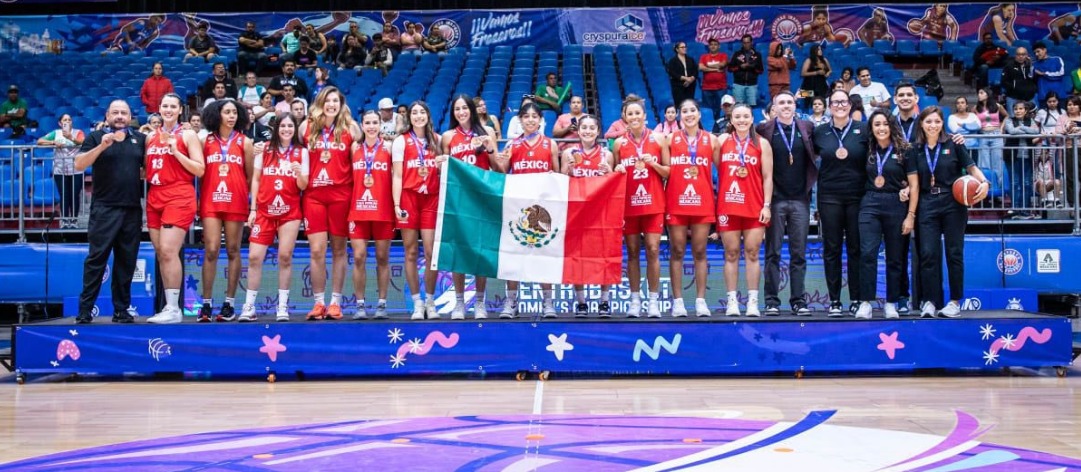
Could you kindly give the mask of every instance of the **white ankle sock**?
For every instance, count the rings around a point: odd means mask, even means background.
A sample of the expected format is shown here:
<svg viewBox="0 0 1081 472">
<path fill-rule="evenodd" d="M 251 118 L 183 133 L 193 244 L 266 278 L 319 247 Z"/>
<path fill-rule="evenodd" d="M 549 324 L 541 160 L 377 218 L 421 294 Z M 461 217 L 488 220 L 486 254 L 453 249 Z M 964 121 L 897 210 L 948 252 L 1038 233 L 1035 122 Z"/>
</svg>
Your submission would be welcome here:
<svg viewBox="0 0 1081 472">
<path fill-rule="evenodd" d="M 603 303 L 609 301 L 609 297 L 610 287 L 607 285 L 605 285 L 601 287 L 601 292 L 600 299 Z"/>
<path fill-rule="evenodd" d="M 282 310 L 288 310 L 288 303 L 289 295 L 290 291 L 287 289 L 283 290 L 279 289 L 278 292 L 278 308 Z"/>
<path fill-rule="evenodd" d="M 506 288 L 506 298 L 511 299 L 517 300 L 518 296 L 518 291 L 517 289 L 513 290 L 508 288 L 507 290 Z"/>
<path fill-rule="evenodd" d="M 325 302 L 325 292 L 316 292 L 318 293 L 314 293 L 313 299 L 314 303 L 319 304 L 324 304 Z"/>
<path fill-rule="evenodd" d="M 178 302 L 180 293 L 179 289 L 165 289 L 166 307 L 179 309 Z"/>
<path fill-rule="evenodd" d="M 245 305 L 254 305 L 256 300 L 258 296 L 258 290 L 249 290 L 246 291 L 245 301 Z"/>
<path fill-rule="evenodd" d="M 339 305 L 341 304 L 342 294 L 340 293 L 332 293 L 331 298 L 330 304 L 335 305 Z"/>
<path fill-rule="evenodd" d="M 585 290 L 576 290 L 576 301 L 580 303 L 584 303 L 585 301 Z"/>
<path fill-rule="evenodd" d="M 226 297 L 224 303 L 229 305 L 231 306 L 235 306 L 235 297 Z"/>
</svg>

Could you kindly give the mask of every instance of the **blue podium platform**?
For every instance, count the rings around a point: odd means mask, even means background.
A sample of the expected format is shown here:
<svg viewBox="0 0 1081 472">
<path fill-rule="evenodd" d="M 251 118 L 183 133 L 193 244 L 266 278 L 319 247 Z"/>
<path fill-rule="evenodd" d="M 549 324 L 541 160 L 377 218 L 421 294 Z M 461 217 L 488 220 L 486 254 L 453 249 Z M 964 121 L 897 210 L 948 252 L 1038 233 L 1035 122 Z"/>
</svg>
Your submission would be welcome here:
<svg viewBox="0 0 1081 472">
<path fill-rule="evenodd" d="M 554 319 L 520 318 L 516 320 L 408 321 L 405 313 L 395 313 L 390 320 L 372 321 L 272 322 L 198 324 L 191 320 L 176 325 L 160 326 L 146 324 L 114 325 L 106 318 L 89 325 L 75 325 L 69 320 L 19 325 L 14 330 L 14 364 L 19 374 L 71 374 L 108 376 L 183 373 L 196 377 L 318 376 L 511 375 L 516 373 L 549 371 L 561 375 L 734 375 L 804 372 L 850 373 L 926 369 L 1000 369 L 1004 367 L 1065 367 L 1071 363 L 1071 329 L 1067 318 L 1010 311 L 968 312 L 959 319 L 830 319 L 820 312 L 811 317 L 648 319 Z"/>
</svg>

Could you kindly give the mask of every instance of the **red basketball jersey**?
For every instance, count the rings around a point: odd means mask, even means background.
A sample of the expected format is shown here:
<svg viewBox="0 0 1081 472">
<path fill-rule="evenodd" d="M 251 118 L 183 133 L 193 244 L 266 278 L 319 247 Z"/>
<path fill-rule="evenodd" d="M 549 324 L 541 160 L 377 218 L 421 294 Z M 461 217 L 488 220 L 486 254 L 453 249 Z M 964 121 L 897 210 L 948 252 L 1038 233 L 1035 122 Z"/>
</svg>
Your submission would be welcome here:
<svg viewBox="0 0 1081 472">
<path fill-rule="evenodd" d="M 186 170 L 177 158 L 173 155 L 170 146 L 164 142 L 164 131 L 160 131 L 149 138 L 145 158 L 146 180 L 150 187 L 149 191 L 153 192 L 155 188 L 163 188 L 175 185 L 183 185 L 192 186 L 195 176 Z M 187 145 L 183 140 L 183 130 L 176 129 L 172 134 L 173 139 L 176 140 L 178 152 L 189 156 Z"/>
<path fill-rule="evenodd" d="M 206 162 L 206 168 L 201 185 L 200 207 L 203 214 L 214 213 L 231 213 L 248 214 L 249 188 L 245 167 L 244 146 L 246 137 L 235 130 L 229 137 L 223 138 L 215 134 L 209 134 L 205 141 L 203 150 Z"/>
<path fill-rule="evenodd" d="M 639 168 L 638 163 L 641 155 L 651 155 L 659 160 L 661 155 L 661 148 L 655 136 L 647 129 L 645 135 L 640 141 L 632 140 L 630 130 L 621 138 L 622 142 L 619 151 L 619 162 L 625 167 L 627 176 L 627 195 L 625 216 L 634 216 L 654 214 L 662 214 L 665 210 L 665 199 L 663 179 L 648 163 Z"/>
<path fill-rule="evenodd" d="M 722 215 L 758 218 L 764 205 L 764 193 L 761 166 L 761 147 L 758 141 L 751 139 L 747 142 L 742 165 L 740 161 L 739 144 L 734 134 L 721 144 L 721 150 L 718 187 L 717 192 L 717 214 Z M 746 176 L 740 176 L 740 167 L 746 168 Z"/>
<path fill-rule="evenodd" d="M 521 174 L 540 173 L 552 171 L 552 156 L 554 152 L 558 152 L 552 141 L 548 138 L 541 135 L 537 141 L 531 145 L 524 138 L 511 144 L 511 150 L 509 174 Z"/>
<path fill-rule="evenodd" d="M 584 151 L 580 145 L 574 145 L 571 149 L 570 153 L 575 162 L 571 168 L 570 177 L 591 177 L 604 175 L 601 170 L 601 164 L 605 161 L 606 154 L 602 145 L 595 145 L 590 151 Z"/>
<path fill-rule="evenodd" d="M 292 163 L 303 164 L 303 148 L 290 146 L 284 151 L 277 149 L 267 149 L 262 156 L 263 161 L 256 204 L 258 214 L 267 217 L 288 221 L 301 219 L 301 191 L 297 183 L 298 175 L 292 170 Z"/>
<path fill-rule="evenodd" d="M 438 169 L 435 158 L 437 154 L 434 143 L 424 143 L 413 131 L 398 137 L 404 140 L 403 165 L 403 189 L 414 191 L 431 195 L 438 195 L 440 180 Z"/>
<path fill-rule="evenodd" d="M 359 148 L 353 153 L 353 187 L 350 208 L 348 221 L 375 221 L 390 222 L 394 220 L 393 209 L 394 205 L 392 194 L 392 158 L 388 144 L 380 139 L 371 149 L 362 141 Z"/>
<path fill-rule="evenodd" d="M 465 131 L 460 127 L 455 129 L 451 138 L 449 150 L 449 154 L 454 157 L 485 170 L 490 170 L 490 155 L 483 149 L 476 151 L 471 141 L 477 136 L 471 131 Z"/>
<path fill-rule="evenodd" d="M 703 216 L 713 215 L 716 208 L 712 180 L 712 134 L 699 130 L 693 139 L 683 130 L 671 134 L 670 151 L 670 171 L 666 187 L 667 215 Z"/>
<path fill-rule="evenodd" d="M 346 189 L 346 195 L 351 188 L 352 181 L 351 158 L 351 147 L 354 139 L 346 128 L 342 130 L 339 138 L 335 138 L 333 128 L 324 128 L 312 143 L 307 128 L 302 135 L 304 145 L 309 149 L 309 182 L 308 193 L 318 192 L 323 189 L 336 187 Z"/>
</svg>

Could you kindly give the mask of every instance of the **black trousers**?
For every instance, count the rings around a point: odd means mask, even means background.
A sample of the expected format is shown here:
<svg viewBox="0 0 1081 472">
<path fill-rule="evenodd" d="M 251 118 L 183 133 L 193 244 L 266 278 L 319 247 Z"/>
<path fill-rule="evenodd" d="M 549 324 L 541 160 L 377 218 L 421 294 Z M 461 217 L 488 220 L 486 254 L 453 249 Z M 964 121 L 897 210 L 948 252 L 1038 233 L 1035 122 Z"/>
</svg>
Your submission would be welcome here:
<svg viewBox="0 0 1081 472">
<path fill-rule="evenodd" d="M 917 218 L 920 274 L 920 298 L 925 301 L 930 301 L 940 308 L 944 306 L 944 296 L 942 270 L 943 250 L 944 245 L 948 276 L 950 300 L 962 300 L 964 291 L 964 239 L 968 216 L 967 208 L 956 202 L 949 191 L 937 194 L 921 193 Z"/>
<path fill-rule="evenodd" d="M 112 300 L 114 313 L 125 313 L 131 302 L 131 293 L 130 288 L 136 264 L 141 233 L 142 219 L 142 210 L 140 206 L 124 207 L 92 204 L 88 226 L 89 252 L 84 264 L 83 285 L 79 303 L 79 314 L 90 314 L 101 289 L 102 280 L 110 252 L 114 257 L 111 275 Z"/>
<path fill-rule="evenodd" d="M 81 209 L 82 198 L 84 189 L 84 178 L 83 174 L 77 174 L 73 175 L 54 175 L 53 178 L 60 196 L 61 216 L 66 218 L 79 216 Z"/>
<path fill-rule="evenodd" d="M 898 193 L 868 192 L 863 198 L 859 214 L 860 241 L 861 245 L 859 288 L 864 301 L 873 301 L 877 296 L 877 268 L 879 249 L 884 241 L 886 254 L 886 301 L 895 304 L 902 295 L 902 281 L 906 278 L 902 270 L 906 250 L 907 238 L 901 234 L 902 225 L 907 212 L 907 203 L 900 201 Z"/>
<path fill-rule="evenodd" d="M 858 281 L 860 280 L 859 259 L 860 255 L 859 216 L 861 197 L 826 195 L 820 193 L 818 197 L 818 208 L 820 220 L 819 230 L 823 241 L 823 259 L 828 292 L 831 301 L 839 301 L 843 282 L 842 261 L 842 246 L 847 256 L 847 276 L 850 300 L 863 300 Z"/>
</svg>

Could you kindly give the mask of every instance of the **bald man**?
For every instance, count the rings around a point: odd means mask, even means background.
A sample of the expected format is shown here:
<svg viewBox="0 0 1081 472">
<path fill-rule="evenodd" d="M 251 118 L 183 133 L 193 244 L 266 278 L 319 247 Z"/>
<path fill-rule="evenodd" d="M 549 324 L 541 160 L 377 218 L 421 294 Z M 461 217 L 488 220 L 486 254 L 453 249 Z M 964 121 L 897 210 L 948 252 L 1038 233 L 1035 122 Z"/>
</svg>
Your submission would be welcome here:
<svg viewBox="0 0 1081 472">
<path fill-rule="evenodd" d="M 141 173 L 145 157 L 145 136 L 130 127 L 131 113 L 129 106 L 122 100 L 114 100 L 109 106 L 105 118 L 106 126 L 88 135 L 75 159 L 75 169 L 80 172 L 91 166 L 96 166 L 88 230 L 89 252 L 84 264 L 83 287 L 76 324 L 87 324 L 93 321 L 92 311 L 101 288 L 103 276 L 110 253 L 114 258 L 111 277 L 113 311 L 112 322 L 117 323 L 133 323 L 135 318 L 128 311 L 131 301 L 130 287 L 137 260 L 143 214 L 140 202 L 143 188 Z"/>
<path fill-rule="evenodd" d="M 1014 104 L 1019 101 L 1032 101 L 1036 96 L 1038 90 L 1032 62 L 1027 49 L 1019 46 L 1015 51 L 1015 55 L 1004 68 L 1001 83 L 1007 99 L 1007 110 L 1012 111 Z"/>
</svg>

